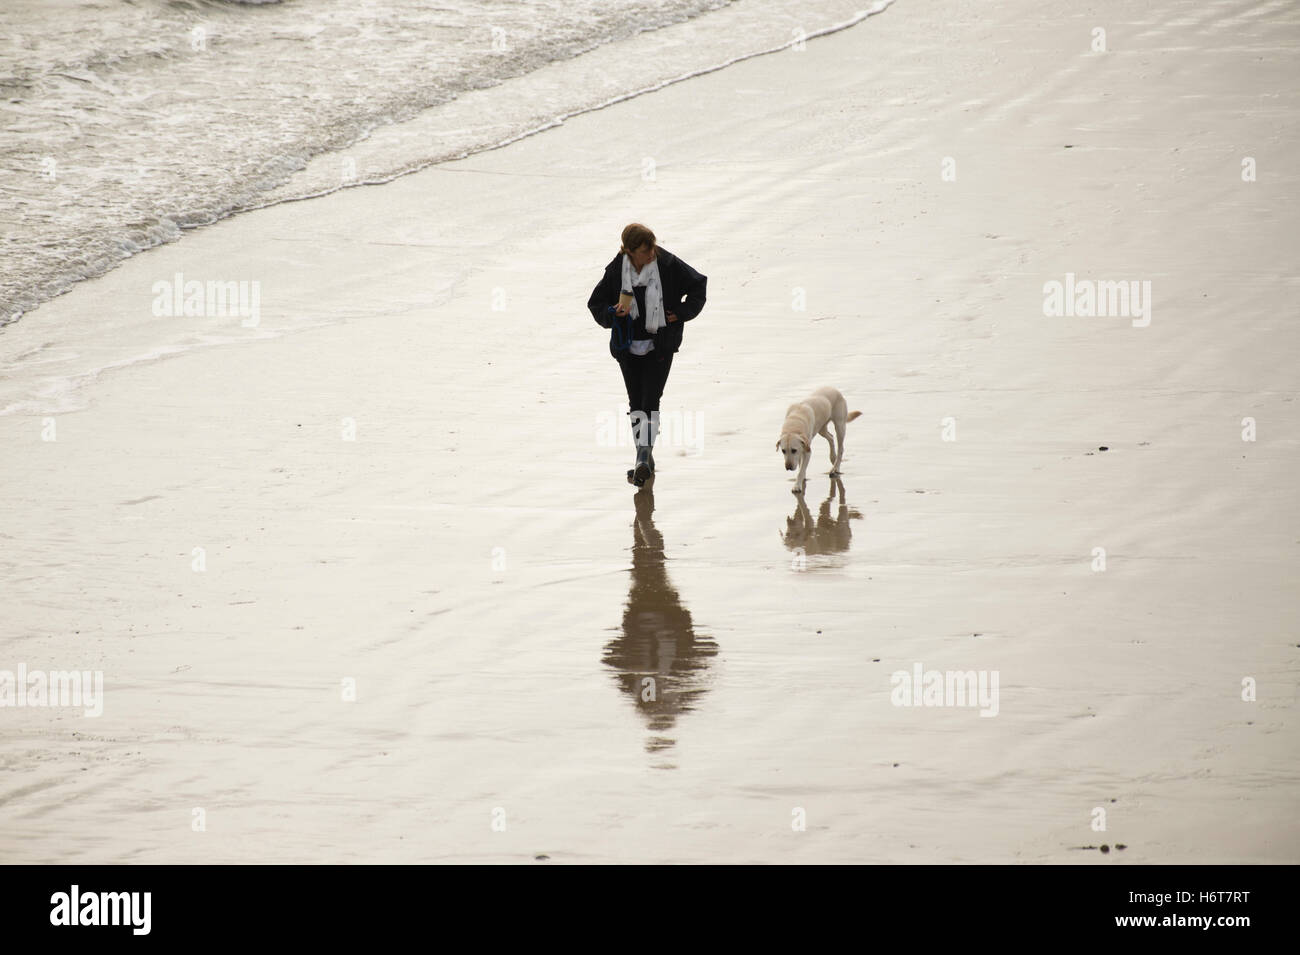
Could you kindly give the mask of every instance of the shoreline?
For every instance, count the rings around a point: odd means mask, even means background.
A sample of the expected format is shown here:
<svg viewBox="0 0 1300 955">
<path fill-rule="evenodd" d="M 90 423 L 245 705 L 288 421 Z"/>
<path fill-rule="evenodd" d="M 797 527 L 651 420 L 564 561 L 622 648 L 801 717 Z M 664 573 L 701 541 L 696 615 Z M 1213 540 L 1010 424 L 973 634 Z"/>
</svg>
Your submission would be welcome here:
<svg viewBox="0 0 1300 955">
<path fill-rule="evenodd" d="M 0 330 L 14 324 L 32 312 L 83 283 L 108 273 L 130 258 L 184 238 L 185 234 L 248 213 L 287 203 L 325 197 L 345 189 L 385 184 L 433 166 L 501 148 L 562 125 L 569 120 L 756 57 L 777 53 L 799 40 L 734 55 L 719 63 L 692 68 L 595 103 L 504 124 L 526 127 L 498 140 L 483 140 L 430 157 L 424 143 L 441 140 L 473 123 L 470 116 L 500 114 L 518 101 L 536 99 L 538 88 L 585 88 L 593 76 L 606 74 L 638 44 L 645 44 L 643 33 L 631 37 L 614 40 L 566 60 L 557 60 L 522 76 L 508 77 L 494 86 L 462 92 L 452 102 L 426 108 L 415 116 L 375 127 L 349 146 L 318 152 L 282 182 L 262 190 L 257 201 L 236 206 L 205 222 L 180 224 L 169 218 L 152 227 L 153 243 L 93 267 L 93 273 L 73 279 L 60 290 L 49 294 L 42 289 L 26 292 L 41 299 L 33 307 L 8 314 L 0 311 Z M 682 34 L 688 44 L 707 18 L 734 21 L 733 33 L 743 33 L 761 23 L 768 12 L 745 8 L 716 9 L 652 31 L 661 49 L 649 51 L 656 61 L 674 46 L 672 38 Z M 886 10 L 896 0 L 879 0 L 842 21 L 809 32 L 802 39 L 811 39 L 849 29 Z M 362 170 L 379 163 L 383 169 L 358 180 L 358 162 Z M 422 143 L 413 154 L 410 143 Z M 837 15 L 827 8 L 821 15 Z"/>
</svg>

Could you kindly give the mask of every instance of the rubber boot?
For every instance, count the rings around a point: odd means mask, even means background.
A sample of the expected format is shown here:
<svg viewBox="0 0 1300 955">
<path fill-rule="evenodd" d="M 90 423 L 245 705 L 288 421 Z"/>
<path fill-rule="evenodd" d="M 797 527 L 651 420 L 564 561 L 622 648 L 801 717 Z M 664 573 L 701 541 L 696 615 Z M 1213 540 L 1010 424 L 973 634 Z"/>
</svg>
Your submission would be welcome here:
<svg viewBox="0 0 1300 955">
<path fill-rule="evenodd" d="M 647 432 L 648 464 L 652 477 L 655 471 L 655 464 L 653 456 L 653 448 L 658 432 L 658 411 L 652 411 L 647 424 Z"/>
<path fill-rule="evenodd" d="M 644 412 L 633 412 L 633 434 L 637 449 L 635 466 L 630 476 L 631 483 L 638 487 L 643 486 L 653 473 L 650 461 L 650 435 L 652 426 L 651 417 Z"/>
<path fill-rule="evenodd" d="M 642 464 L 641 443 L 641 430 L 644 426 L 642 422 L 644 413 L 639 411 L 629 411 L 629 415 L 632 435 L 637 449 L 636 462 L 633 468 L 627 471 L 627 480 L 629 484 L 641 485 L 636 480 L 636 474 L 638 467 Z"/>
</svg>

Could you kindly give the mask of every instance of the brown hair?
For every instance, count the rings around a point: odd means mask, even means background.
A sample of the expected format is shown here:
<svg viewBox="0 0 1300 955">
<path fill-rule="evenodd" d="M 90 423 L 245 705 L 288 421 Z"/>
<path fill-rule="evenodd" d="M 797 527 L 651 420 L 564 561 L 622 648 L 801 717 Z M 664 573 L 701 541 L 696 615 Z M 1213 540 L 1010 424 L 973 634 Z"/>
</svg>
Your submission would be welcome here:
<svg viewBox="0 0 1300 955">
<path fill-rule="evenodd" d="M 624 228 L 621 235 L 622 244 L 619 253 L 629 254 L 648 244 L 652 248 L 656 247 L 656 239 L 652 230 L 640 223 L 631 223 Z"/>
</svg>

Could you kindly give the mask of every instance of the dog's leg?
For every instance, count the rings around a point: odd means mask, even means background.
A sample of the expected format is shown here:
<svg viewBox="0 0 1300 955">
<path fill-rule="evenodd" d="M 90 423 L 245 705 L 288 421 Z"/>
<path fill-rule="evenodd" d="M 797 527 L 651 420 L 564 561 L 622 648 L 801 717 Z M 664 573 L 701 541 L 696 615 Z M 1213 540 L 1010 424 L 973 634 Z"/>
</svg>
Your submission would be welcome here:
<svg viewBox="0 0 1300 955">
<path fill-rule="evenodd" d="M 836 470 L 837 453 L 836 450 L 836 442 L 831 433 L 830 428 L 830 422 L 827 422 L 819 433 L 828 443 L 828 450 L 832 467 L 829 473 L 834 474 Z"/>
<path fill-rule="evenodd" d="M 846 425 L 837 420 L 835 424 L 836 433 L 838 438 L 838 451 L 834 461 L 832 473 L 839 475 L 844 451 L 844 445 Z"/>
<path fill-rule="evenodd" d="M 811 455 L 810 449 L 806 449 L 801 452 L 800 461 L 800 467 L 796 479 L 793 493 L 799 494 L 803 494 L 805 485 L 805 478 L 807 466 Z"/>
</svg>

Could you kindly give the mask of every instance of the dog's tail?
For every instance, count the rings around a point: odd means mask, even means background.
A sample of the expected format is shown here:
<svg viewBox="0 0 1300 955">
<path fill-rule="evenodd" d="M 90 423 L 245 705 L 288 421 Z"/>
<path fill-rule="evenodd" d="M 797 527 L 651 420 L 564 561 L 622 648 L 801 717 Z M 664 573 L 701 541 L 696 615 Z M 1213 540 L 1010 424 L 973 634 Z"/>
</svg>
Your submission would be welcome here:
<svg viewBox="0 0 1300 955">
<path fill-rule="evenodd" d="M 857 418 L 861 415 L 861 411 L 852 411 L 847 415 L 846 422 L 851 422 Z"/>
</svg>

